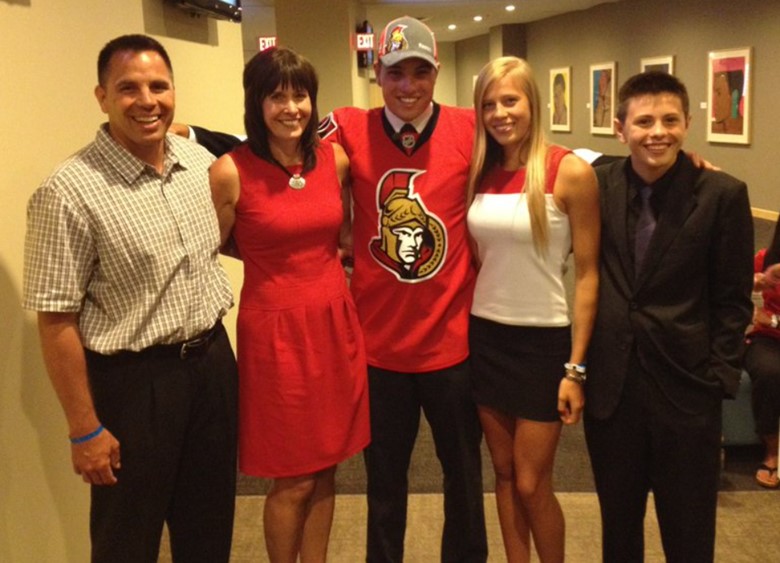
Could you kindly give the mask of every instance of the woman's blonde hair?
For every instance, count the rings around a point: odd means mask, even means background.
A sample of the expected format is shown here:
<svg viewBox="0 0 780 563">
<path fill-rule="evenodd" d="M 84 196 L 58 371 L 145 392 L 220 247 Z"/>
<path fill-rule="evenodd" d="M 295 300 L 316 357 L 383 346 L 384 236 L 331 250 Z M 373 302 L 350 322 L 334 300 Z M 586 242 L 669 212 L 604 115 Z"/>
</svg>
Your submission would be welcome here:
<svg viewBox="0 0 780 563">
<path fill-rule="evenodd" d="M 545 200 L 547 143 L 541 124 L 541 98 L 531 67 L 525 60 L 515 57 L 500 57 L 486 64 L 479 73 L 474 90 L 474 105 L 476 117 L 476 127 L 467 193 L 467 207 L 471 204 L 477 189 L 486 174 L 493 166 L 500 165 L 503 160 L 503 149 L 486 131 L 482 108 L 484 98 L 488 89 L 493 83 L 506 77 L 511 78 L 527 98 L 531 117 L 527 136 L 519 150 L 526 151 L 526 178 L 523 188 L 528 206 L 535 249 L 540 254 L 545 253 L 548 245 L 548 225 Z"/>
</svg>

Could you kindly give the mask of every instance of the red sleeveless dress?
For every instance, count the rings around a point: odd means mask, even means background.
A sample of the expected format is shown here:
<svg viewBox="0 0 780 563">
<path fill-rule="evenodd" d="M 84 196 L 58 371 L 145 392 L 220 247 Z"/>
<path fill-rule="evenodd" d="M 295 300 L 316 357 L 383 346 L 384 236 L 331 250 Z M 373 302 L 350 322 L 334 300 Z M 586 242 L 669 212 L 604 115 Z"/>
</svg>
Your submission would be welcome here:
<svg viewBox="0 0 780 563">
<path fill-rule="evenodd" d="M 239 469 L 245 474 L 267 477 L 285 477 L 315 472 L 338 463 L 364 449 L 370 439 L 365 348 L 355 308 L 337 252 L 339 230 L 343 214 L 333 149 L 328 142 L 317 148 L 317 167 L 304 175 L 306 186 L 298 191 L 288 186 L 289 176 L 278 167 L 254 155 L 245 143 L 230 154 L 238 169 L 241 185 L 233 234 L 245 268 L 237 325 L 237 353 L 239 368 Z"/>
</svg>

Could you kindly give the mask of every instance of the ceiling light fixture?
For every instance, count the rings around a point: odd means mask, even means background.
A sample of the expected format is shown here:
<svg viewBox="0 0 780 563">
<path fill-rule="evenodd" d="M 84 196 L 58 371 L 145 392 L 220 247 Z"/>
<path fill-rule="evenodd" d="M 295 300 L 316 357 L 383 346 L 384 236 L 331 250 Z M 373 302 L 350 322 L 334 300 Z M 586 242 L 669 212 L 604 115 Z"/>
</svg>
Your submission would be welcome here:
<svg viewBox="0 0 780 563">
<path fill-rule="evenodd" d="M 448 26 L 448 30 L 452 31 L 458 28 L 457 27 L 455 24 L 449 24 Z"/>
<path fill-rule="evenodd" d="M 481 22 L 483 19 L 483 17 L 479 15 L 475 16 L 474 16 L 473 20 L 476 22 Z"/>
<path fill-rule="evenodd" d="M 515 6 L 510 4 L 505 7 L 505 10 L 508 12 L 512 12 L 516 10 Z"/>
</svg>

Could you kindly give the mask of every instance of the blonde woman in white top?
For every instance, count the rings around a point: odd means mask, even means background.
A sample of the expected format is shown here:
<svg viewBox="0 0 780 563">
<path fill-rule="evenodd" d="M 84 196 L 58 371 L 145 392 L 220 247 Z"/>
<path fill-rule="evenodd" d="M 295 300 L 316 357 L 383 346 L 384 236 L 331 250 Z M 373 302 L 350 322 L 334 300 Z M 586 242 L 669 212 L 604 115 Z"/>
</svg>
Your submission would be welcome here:
<svg viewBox="0 0 780 563">
<path fill-rule="evenodd" d="M 522 58 L 502 57 L 483 67 L 474 89 L 477 126 L 468 194 L 469 206 L 468 223 L 479 265 L 470 329 L 475 398 L 496 474 L 496 499 L 504 544 L 508 562 L 529 561 L 532 536 L 541 562 L 564 561 L 564 518 L 552 487 L 552 467 L 562 425 L 578 423 L 584 403 L 585 355 L 595 316 L 598 286 L 599 212 L 598 189 L 593 168 L 567 149 L 547 144 L 542 128 L 540 95 L 529 66 Z M 574 253 L 574 296 L 572 328 L 563 280 L 567 257 Z"/>
</svg>

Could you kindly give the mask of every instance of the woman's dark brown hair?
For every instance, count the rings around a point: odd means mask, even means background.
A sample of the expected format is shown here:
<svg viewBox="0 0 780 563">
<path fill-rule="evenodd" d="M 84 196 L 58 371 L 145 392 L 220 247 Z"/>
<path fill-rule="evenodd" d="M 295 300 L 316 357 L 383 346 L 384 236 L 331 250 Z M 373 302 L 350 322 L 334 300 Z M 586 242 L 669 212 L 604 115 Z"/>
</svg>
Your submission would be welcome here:
<svg viewBox="0 0 780 563">
<path fill-rule="evenodd" d="M 245 107 L 244 122 L 250 148 L 258 156 L 269 161 L 273 161 L 268 138 L 268 131 L 263 114 L 263 101 L 280 86 L 308 92 L 311 101 L 312 111 L 310 119 L 303 133 L 300 144 L 303 160 L 303 172 L 309 171 L 316 166 L 316 151 L 319 141 L 317 130 L 318 122 L 317 103 L 318 81 L 315 69 L 308 60 L 288 48 L 272 48 L 258 53 L 246 64 L 243 75 L 243 83 L 245 95 Z"/>
</svg>

